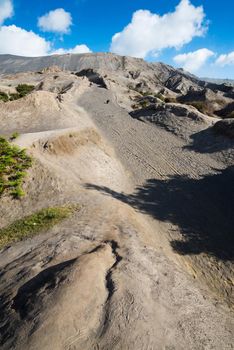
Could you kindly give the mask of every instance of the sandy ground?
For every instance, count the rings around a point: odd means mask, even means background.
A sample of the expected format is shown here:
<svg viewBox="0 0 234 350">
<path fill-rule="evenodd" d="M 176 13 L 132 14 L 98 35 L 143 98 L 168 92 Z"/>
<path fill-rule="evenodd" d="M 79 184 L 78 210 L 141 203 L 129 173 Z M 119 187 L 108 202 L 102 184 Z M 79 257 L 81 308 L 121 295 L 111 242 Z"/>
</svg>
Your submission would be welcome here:
<svg viewBox="0 0 234 350">
<path fill-rule="evenodd" d="M 233 148 L 223 154 L 221 149 L 214 148 L 210 153 L 198 151 L 191 146 L 192 142 L 188 140 L 190 136 L 209 128 L 209 124 L 202 122 L 191 124 L 183 132 L 183 139 L 159 126 L 133 119 L 124 111 L 114 104 L 105 105 L 105 99 L 111 98 L 109 92 L 104 93 L 95 87 L 84 95 L 78 102 L 91 114 L 93 119 L 114 146 L 118 156 L 132 175 L 135 188 L 132 193 L 112 192 L 109 188 L 95 188 L 99 191 L 131 205 L 139 211 L 149 215 L 153 219 L 160 222 L 161 231 L 156 228 L 156 244 L 166 235 L 170 244 L 174 247 L 178 257 L 178 251 L 186 258 L 182 261 L 191 268 L 194 275 L 205 279 L 211 289 L 224 296 L 230 298 L 232 304 L 233 283 L 233 266 L 230 262 L 233 258 L 233 243 L 232 239 L 233 231 L 233 222 L 232 207 L 234 202 L 233 189 Z M 95 108 L 96 103 L 103 103 L 100 109 Z"/>
<path fill-rule="evenodd" d="M 2 115 L 0 122 L 4 134 L 20 130 L 21 134 L 15 143 L 27 148 L 35 160 L 24 187 L 27 194 L 20 202 L 4 197 L 0 201 L 1 227 L 42 207 L 78 202 L 82 208 L 73 217 L 36 237 L 17 243 L 2 250 L 0 254 L 1 284 L 0 325 L 1 332 L 0 343 L 2 349 L 106 349 L 148 349 L 180 350 L 209 349 L 233 349 L 234 327 L 232 305 L 233 251 L 230 236 L 233 225 L 232 208 L 233 202 L 233 186 L 232 151 L 228 142 L 217 140 L 208 153 L 209 139 L 204 143 L 203 151 L 197 148 L 192 136 L 204 132 L 213 123 L 206 120 L 192 123 L 182 134 L 169 131 L 161 125 L 143 121 L 133 117 L 116 102 L 116 94 L 121 98 L 121 90 L 110 91 L 89 83 L 86 79 L 78 78 L 66 73 L 56 73 L 57 91 L 51 91 L 54 86 L 52 72 L 39 76 L 27 76 L 36 84 L 46 80 L 45 91 L 39 91 L 21 100 L 0 106 Z M 59 93 L 71 82 L 70 88 L 58 98 Z"/>
</svg>

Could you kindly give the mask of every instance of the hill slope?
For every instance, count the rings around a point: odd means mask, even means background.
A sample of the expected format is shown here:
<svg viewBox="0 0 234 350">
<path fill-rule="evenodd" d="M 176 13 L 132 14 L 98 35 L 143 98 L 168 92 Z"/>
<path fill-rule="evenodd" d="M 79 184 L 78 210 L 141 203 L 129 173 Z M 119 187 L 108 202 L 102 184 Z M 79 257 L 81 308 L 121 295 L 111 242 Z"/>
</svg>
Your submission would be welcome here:
<svg viewBox="0 0 234 350">
<path fill-rule="evenodd" d="M 161 63 L 149 64 L 141 60 L 106 54 L 88 54 L 37 58 L 31 59 L 0 55 L 1 77 L 0 89 L 11 99 L 19 84 L 29 84 L 34 86 L 33 92 L 16 100 L 0 103 L 0 128 L 2 137 L 14 139 L 11 143 L 27 149 L 33 160 L 23 184 L 25 196 L 17 200 L 9 196 L 7 189 L 0 198 L 0 237 L 9 234 L 9 242 L 0 249 L 0 341 L 1 349 L 75 349 L 80 350 L 103 349 L 174 349 L 179 350 L 232 349 L 233 335 L 233 217 L 234 195 L 233 187 L 234 141 L 231 134 L 219 133 L 214 125 L 225 122 L 232 125 L 231 118 L 223 120 L 214 112 L 231 104 L 233 90 L 224 86 L 209 85 Z M 37 229 L 38 216 L 46 208 L 65 208 L 71 214 L 49 226 L 43 225 L 43 216 L 39 217 L 42 230 Z M 189 103 L 194 97 L 205 102 L 210 115 L 203 113 Z M 19 241 L 21 230 L 27 233 L 30 227 L 29 238 Z M 17 235 L 12 227 L 18 227 Z M 21 135 L 12 137 L 17 131 Z"/>
</svg>

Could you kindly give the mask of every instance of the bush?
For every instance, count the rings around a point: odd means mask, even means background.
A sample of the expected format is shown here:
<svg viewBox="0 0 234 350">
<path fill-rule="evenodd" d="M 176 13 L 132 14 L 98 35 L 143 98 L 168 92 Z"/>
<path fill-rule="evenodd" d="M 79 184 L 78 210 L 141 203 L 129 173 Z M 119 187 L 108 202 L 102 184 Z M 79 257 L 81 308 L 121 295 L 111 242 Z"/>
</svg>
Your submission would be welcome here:
<svg viewBox="0 0 234 350">
<path fill-rule="evenodd" d="M 20 99 L 22 96 L 18 93 L 10 93 L 9 96 L 9 100 L 12 101 Z"/>
<path fill-rule="evenodd" d="M 141 107 L 141 108 L 145 108 L 150 104 L 146 101 L 140 101 L 139 104 Z"/>
<path fill-rule="evenodd" d="M 25 170 L 32 166 L 32 159 L 27 155 L 25 150 L 21 149 L 17 146 L 11 144 L 4 138 L 0 136 L 0 196 L 6 192 L 10 194 L 13 198 L 21 198 L 24 194 L 22 187 L 23 181 L 26 175 Z"/>
<path fill-rule="evenodd" d="M 165 98 L 161 93 L 158 93 L 154 94 L 155 97 L 159 99 L 163 102 L 165 102 Z"/>
<path fill-rule="evenodd" d="M 0 92 L 0 101 L 7 102 L 9 98 L 8 99 L 8 95 L 4 92 Z"/>
<path fill-rule="evenodd" d="M 19 93 L 20 97 L 24 97 L 25 96 L 34 90 L 34 86 L 32 85 L 23 84 L 19 84 L 16 88 L 16 91 Z"/>
<path fill-rule="evenodd" d="M 0 92 L 0 102 L 1 100 L 4 102 L 12 101 L 17 100 L 25 96 L 34 90 L 34 86 L 32 85 L 23 84 L 19 84 L 16 88 L 17 93 L 9 93 L 9 96 L 8 94 L 4 92 Z"/>
<path fill-rule="evenodd" d="M 19 137 L 19 133 L 18 132 L 14 132 L 10 137 L 11 142 L 12 141 Z"/>
<path fill-rule="evenodd" d="M 139 92 L 143 95 L 141 96 L 148 96 L 152 95 L 152 92 L 150 91 L 147 91 L 143 92 Z"/>
</svg>

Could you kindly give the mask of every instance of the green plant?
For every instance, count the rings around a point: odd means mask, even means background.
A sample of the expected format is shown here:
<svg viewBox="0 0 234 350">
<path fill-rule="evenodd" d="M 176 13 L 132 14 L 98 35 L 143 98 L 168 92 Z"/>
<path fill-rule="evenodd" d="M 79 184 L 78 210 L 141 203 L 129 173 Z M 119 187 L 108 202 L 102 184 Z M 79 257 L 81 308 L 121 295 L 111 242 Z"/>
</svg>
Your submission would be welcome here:
<svg viewBox="0 0 234 350">
<path fill-rule="evenodd" d="M 11 144 L 4 138 L 0 136 L 0 196 L 5 192 L 9 193 L 13 198 L 21 198 L 24 194 L 22 187 L 23 181 L 26 175 L 25 170 L 32 166 L 32 161 L 31 157 L 27 155 L 25 150 L 21 149 L 17 146 Z"/>
<path fill-rule="evenodd" d="M 146 101 L 140 101 L 139 104 L 141 107 L 142 108 L 146 108 L 148 106 L 148 102 Z"/>
<path fill-rule="evenodd" d="M 47 230 L 63 220 L 63 219 L 67 218 L 81 207 L 77 206 L 70 206 L 56 207 L 46 208 L 32 214 L 14 222 L 8 226 L 0 229 L 0 248 L 4 247 L 4 246 L 13 242 L 19 241 L 25 238 L 34 236 L 34 235 Z"/>
<path fill-rule="evenodd" d="M 144 91 L 146 92 L 139 92 L 143 95 L 141 96 L 147 96 L 152 95 L 152 92 L 148 91 Z"/>
<path fill-rule="evenodd" d="M 8 99 L 8 95 L 4 92 L 0 92 L 0 101 L 7 102 L 9 98 Z"/>
<path fill-rule="evenodd" d="M 165 102 L 165 98 L 161 93 L 157 93 L 155 94 L 154 95 L 154 96 L 164 102 Z"/>
<path fill-rule="evenodd" d="M 18 132 L 14 132 L 10 137 L 11 142 L 12 141 L 19 137 L 19 133 Z"/>
<path fill-rule="evenodd" d="M 18 93 L 10 93 L 9 96 L 9 100 L 12 101 L 20 99 L 22 96 Z"/>
<path fill-rule="evenodd" d="M 25 96 L 34 90 L 34 86 L 32 85 L 24 84 L 20 84 L 16 87 L 16 91 L 19 93 L 20 97 L 24 97 Z"/>
</svg>

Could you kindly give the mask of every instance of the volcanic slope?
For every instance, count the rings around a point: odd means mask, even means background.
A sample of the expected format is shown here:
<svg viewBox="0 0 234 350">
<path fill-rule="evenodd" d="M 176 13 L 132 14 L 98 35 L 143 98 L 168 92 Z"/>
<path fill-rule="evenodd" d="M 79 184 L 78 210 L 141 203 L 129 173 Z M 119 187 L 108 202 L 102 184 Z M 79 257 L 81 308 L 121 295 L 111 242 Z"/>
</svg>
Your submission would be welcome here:
<svg viewBox="0 0 234 350">
<path fill-rule="evenodd" d="M 17 69 L 18 58 L 7 57 L 7 64 L 0 59 L 1 75 L 0 89 L 10 93 L 21 83 L 35 85 L 34 92 L 18 100 L 0 103 L 0 126 L 2 135 L 8 137 L 15 132 L 21 133 L 13 142 L 26 150 L 34 159 L 23 186 L 26 195 L 17 201 L 5 194 L 0 198 L 1 229 L 26 216 L 48 207 L 74 207 L 72 215 L 56 225 L 33 237 L 3 247 L 0 253 L 1 278 L 0 285 L 0 343 L 2 349 L 218 349 L 233 349 L 233 235 L 233 139 L 214 131 L 213 125 L 223 119 L 213 114 L 216 107 L 212 94 L 212 116 L 200 112 L 193 106 L 182 103 L 163 101 L 163 97 L 177 98 L 188 95 L 191 89 L 203 90 L 202 82 L 162 64 L 149 65 L 141 60 L 101 54 L 95 55 L 59 56 L 53 58 L 21 59 Z M 232 91 L 221 85 L 215 94 L 221 98 L 223 106 L 232 102 Z M 57 60 L 64 62 L 68 59 L 75 64 L 65 72 Z M 35 72 L 20 72 L 27 67 Z M 57 67 L 46 68 L 52 61 Z M 10 61 L 14 75 L 10 74 Z"/>
</svg>

